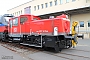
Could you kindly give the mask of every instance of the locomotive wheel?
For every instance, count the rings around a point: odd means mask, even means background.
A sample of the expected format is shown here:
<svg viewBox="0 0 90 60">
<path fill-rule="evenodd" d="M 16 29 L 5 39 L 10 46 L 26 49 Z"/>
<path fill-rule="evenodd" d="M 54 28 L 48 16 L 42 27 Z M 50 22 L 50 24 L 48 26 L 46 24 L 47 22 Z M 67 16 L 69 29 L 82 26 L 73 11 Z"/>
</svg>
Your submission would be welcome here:
<svg viewBox="0 0 90 60">
<path fill-rule="evenodd" d="M 20 39 L 19 43 L 23 43 L 23 38 L 20 38 Z"/>
<path fill-rule="evenodd" d="M 58 53 L 60 49 L 59 48 L 58 44 L 56 44 L 54 48 L 56 53 Z"/>
<path fill-rule="evenodd" d="M 5 40 L 5 34 L 3 34 L 2 38 L 2 42 L 6 41 Z"/>
<path fill-rule="evenodd" d="M 69 44 L 67 48 L 68 49 L 72 47 L 72 41 L 69 41 Z"/>
<path fill-rule="evenodd" d="M 48 51 L 50 49 L 47 47 L 42 48 L 46 51 Z"/>
</svg>

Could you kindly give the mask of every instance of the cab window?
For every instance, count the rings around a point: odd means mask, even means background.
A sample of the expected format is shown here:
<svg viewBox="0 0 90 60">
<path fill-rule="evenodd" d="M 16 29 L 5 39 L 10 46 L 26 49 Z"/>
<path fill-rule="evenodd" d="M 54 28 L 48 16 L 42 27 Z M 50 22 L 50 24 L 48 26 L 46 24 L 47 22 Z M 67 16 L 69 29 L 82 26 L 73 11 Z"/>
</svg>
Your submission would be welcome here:
<svg viewBox="0 0 90 60">
<path fill-rule="evenodd" d="M 12 28 L 12 20 L 10 20 L 10 24 L 9 22 L 10 25 L 10 28 Z"/>
<path fill-rule="evenodd" d="M 38 20 L 38 18 L 33 18 L 33 20 Z"/>
<path fill-rule="evenodd" d="M 21 17 L 20 20 L 20 24 L 22 24 L 29 19 L 26 17 Z"/>
<path fill-rule="evenodd" d="M 17 26 L 18 24 L 18 18 L 14 18 L 16 19 L 13 19 L 13 26 Z"/>
</svg>

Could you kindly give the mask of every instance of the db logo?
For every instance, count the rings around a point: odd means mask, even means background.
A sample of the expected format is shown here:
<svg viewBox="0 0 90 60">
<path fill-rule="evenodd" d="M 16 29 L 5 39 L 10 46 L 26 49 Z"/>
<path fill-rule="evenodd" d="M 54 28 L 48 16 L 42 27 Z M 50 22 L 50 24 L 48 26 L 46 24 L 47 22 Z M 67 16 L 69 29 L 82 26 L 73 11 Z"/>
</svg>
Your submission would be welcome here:
<svg viewBox="0 0 90 60">
<path fill-rule="evenodd" d="M 14 28 L 14 32 L 17 32 L 17 28 Z"/>
</svg>

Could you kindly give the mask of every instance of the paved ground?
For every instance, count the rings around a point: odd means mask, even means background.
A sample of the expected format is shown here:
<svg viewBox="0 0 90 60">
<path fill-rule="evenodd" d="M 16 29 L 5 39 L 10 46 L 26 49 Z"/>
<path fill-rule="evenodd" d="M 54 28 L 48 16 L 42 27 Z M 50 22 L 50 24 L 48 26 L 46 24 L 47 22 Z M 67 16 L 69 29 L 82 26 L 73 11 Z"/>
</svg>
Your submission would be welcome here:
<svg viewBox="0 0 90 60">
<path fill-rule="evenodd" d="M 62 50 L 62 52 L 58 53 L 54 54 L 56 53 L 51 54 L 47 54 L 46 51 L 38 52 L 33 54 L 29 54 L 28 57 L 32 57 L 32 59 L 37 60 L 90 60 L 90 40 L 88 39 L 83 39 L 85 40 L 79 39 L 78 42 L 78 44 L 76 48 L 73 48 Z M 51 51 L 50 53 L 52 53 Z M 75 50 L 74 51 L 74 49 L 75 49 Z"/>
<path fill-rule="evenodd" d="M 90 60 L 90 39 L 83 39 L 85 40 L 79 39 L 78 42 L 78 44 L 76 48 L 65 49 L 63 50 L 59 53 L 55 53 L 48 51 L 41 51 L 29 54 L 25 55 L 30 58 L 32 59 L 30 60 Z M 24 57 L 23 59 L 23 56 L 19 54 L 9 50 L 1 46 L 0 47 L 0 60 L 29 60 L 31 59 L 27 59 Z"/>
<path fill-rule="evenodd" d="M 84 40 L 80 39 L 78 40 L 78 44 L 76 48 L 76 49 L 80 49 L 88 51 L 90 51 L 90 39 L 82 39 Z"/>
<path fill-rule="evenodd" d="M 0 45 L 0 60 L 27 60 L 18 54 L 12 51 L 10 51 L 10 50 L 5 48 Z"/>
</svg>

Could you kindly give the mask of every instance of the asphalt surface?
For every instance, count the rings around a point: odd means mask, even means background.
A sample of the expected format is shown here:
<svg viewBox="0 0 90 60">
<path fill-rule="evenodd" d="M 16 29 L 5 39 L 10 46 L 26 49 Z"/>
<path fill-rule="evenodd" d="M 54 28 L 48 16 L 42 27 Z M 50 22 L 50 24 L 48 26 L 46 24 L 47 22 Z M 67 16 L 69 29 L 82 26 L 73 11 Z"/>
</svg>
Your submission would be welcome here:
<svg viewBox="0 0 90 60">
<path fill-rule="evenodd" d="M 29 54 L 27 54 L 27 58 L 28 57 L 34 60 L 90 60 L 90 39 L 79 39 L 78 42 L 77 46 L 75 48 L 65 49 L 58 53 L 54 53 L 49 51 L 41 51 Z M 0 45 L 0 60 L 29 60 L 31 59 L 27 59 L 23 56 L 19 54 L 8 49 L 3 47 Z"/>
<path fill-rule="evenodd" d="M 12 51 L 4 47 L 3 48 L 0 44 L 0 60 L 26 60 L 26 59 L 19 55 L 19 54 Z"/>
<path fill-rule="evenodd" d="M 30 57 L 35 60 L 90 60 L 90 43 L 90 39 L 82 39 L 84 40 L 80 39 L 78 41 L 78 46 L 77 44 L 76 48 L 72 48 L 63 50 L 59 53 L 47 54 L 46 51 L 38 52 L 33 54 L 29 54 L 28 57 Z M 50 53 L 52 53 L 51 51 Z M 88 56 L 89 58 L 87 58 Z M 75 49 L 76 49 L 76 50 L 75 51 Z M 79 50 L 80 50 L 80 51 L 79 52 Z M 88 51 L 89 51 L 89 52 L 88 53 Z M 63 54 L 64 53 L 66 54 Z M 53 54 L 54 54 L 54 55 L 53 56 Z"/>
<path fill-rule="evenodd" d="M 90 51 L 90 39 L 79 39 L 78 42 L 78 44 L 76 48 L 74 49 L 80 49 L 88 51 Z"/>
</svg>

